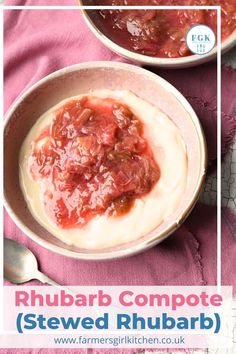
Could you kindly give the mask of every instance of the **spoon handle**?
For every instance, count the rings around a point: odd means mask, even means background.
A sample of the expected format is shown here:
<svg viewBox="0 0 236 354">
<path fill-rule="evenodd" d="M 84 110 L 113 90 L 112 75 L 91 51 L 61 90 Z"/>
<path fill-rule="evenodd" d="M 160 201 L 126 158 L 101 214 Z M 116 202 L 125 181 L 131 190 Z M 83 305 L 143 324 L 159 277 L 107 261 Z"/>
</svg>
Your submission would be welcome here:
<svg viewBox="0 0 236 354">
<path fill-rule="evenodd" d="M 37 271 L 36 275 L 35 273 L 35 278 L 45 284 L 46 283 L 53 286 L 58 287 L 62 287 L 62 286 L 51 279 L 43 273 L 39 271 Z"/>
<path fill-rule="evenodd" d="M 63 286 L 57 283 L 53 280 L 51 279 L 43 273 L 38 270 L 36 274 L 35 275 L 35 279 L 36 279 L 40 281 L 45 284 L 46 283 L 53 286 L 58 288 L 63 289 L 67 292 L 68 292 L 72 295 L 75 295 L 73 291 L 69 288 L 65 286 Z"/>
</svg>

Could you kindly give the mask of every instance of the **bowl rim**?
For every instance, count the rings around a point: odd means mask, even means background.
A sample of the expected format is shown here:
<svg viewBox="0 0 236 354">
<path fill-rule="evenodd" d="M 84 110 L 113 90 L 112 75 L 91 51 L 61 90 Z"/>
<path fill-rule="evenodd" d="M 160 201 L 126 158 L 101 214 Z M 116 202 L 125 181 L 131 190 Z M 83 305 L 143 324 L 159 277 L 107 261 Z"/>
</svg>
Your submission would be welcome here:
<svg viewBox="0 0 236 354">
<path fill-rule="evenodd" d="M 149 65 L 161 67 L 166 68 L 183 68 L 192 66 L 196 66 L 214 59 L 217 55 L 217 45 L 211 51 L 204 55 L 199 55 L 195 54 L 187 56 L 175 58 L 165 58 L 149 56 L 135 52 L 125 48 L 118 44 L 108 37 L 97 27 L 88 14 L 88 11 L 94 11 L 92 10 L 84 9 L 80 9 L 81 12 L 84 19 L 92 33 L 107 47 L 117 54 L 125 58 L 145 65 Z M 221 55 L 236 45 L 236 30 L 230 34 L 220 45 Z M 79 5 L 83 7 L 83 0 L 77 0 Z"/>
<path fill-rule="evenodd" d="M 108 260 L 122 258 L 140 253 L 160 243 L 176 230 L 185 220 L 192 210 L 198 199 L 205 180 L 207 165 L 207 146 L 204 132 L 200 122 L 195 112 L 190 104 L 184 96 L 169 82 L 158 75 L 146 69 L 130 64 L 118 62 L 102 61 L 95 61 L 76 64 L 60 69 L 46 76 L 34 84 L 15 100 L 6 113 L 3 126 L 4 128 L 4 137 L 8 125 L 14 112 L 18 106 L 38 88 L 48 81 L 70 73 L 86 69 L 95 69 L 108 68 L 130 70 L 139 73 L 143 73 L 153 81 L 156 81 L 172 94 L 179 102 L 187 112 L 194 125 L 198 135 L 201 161 L 199 168 L 199 173 L 198 180 L 196 184 L 194 192 L 186 207 L 180 216 L 178 220 L 172 222 L 160 236 L 151 235 L 150 239 L 146 240 L 139 239 L 140 241 L 136 240 L 136 244 L 131 247 L 112 251 L 105 249 L 101 249 L 97 253 L 90 249 L 87 253 L 73 251 L 51 243 L 39 236 L 28 228 L 15 213 L 8 200 L 4 189 L 4 198 L 3 203 L 6 210 L 11 218 L 19 228 L 31 239 L 41 246 L 55 253 L 72 258 L 83 260 Z M 150 232 L 148 233 L 154 233 L 155 229 Z"/>
</svg>

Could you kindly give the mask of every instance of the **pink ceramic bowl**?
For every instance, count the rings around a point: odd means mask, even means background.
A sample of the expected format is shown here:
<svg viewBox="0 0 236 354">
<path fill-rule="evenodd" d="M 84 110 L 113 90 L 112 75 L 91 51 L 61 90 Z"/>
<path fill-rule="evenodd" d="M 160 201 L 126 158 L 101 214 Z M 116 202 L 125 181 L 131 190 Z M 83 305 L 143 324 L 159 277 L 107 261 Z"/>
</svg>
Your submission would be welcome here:
<svg viewBox="0 0 236 354">
<path fill-rule="evenodd" d="M 105 62 L 94 62 L 76 65 L 62 69 L 44 78 L 28 90 L 11 108 L 7 114 L 5 122 L 4 139 L 4 160 L 5 166 L 4 173 L 5 207 L 14 221 L 23 232 L 40 245 L 52 251 L 63 255 L 80 259 L 93 260 L 110 259 L 127 256 L 143 251 L 161 242 L 181 225 L 196 203 L 204 180 L 206 165 L 206 149 L 204 135 L 197 116 L 187 101 L 175 88 L 162 78 L 150 72 L 135 66 L 121 63 Z M 35 220 L 28 209 L 19 185 L 19 153 L 22 143 L 28 132 L 40 115 L 65 98 L 87 92 L 91 89 L 105 89 L 116 90 L 130 90 L 145 100 L 156 106 L 169 116 L 179 128 L 187 147 L 188 161 L 188 171 L 187 186 L 180 205 L 174 214 L 165 222 L 144 236 L 130 243 L 123 244 L 109 249 L 95 250 L 94 251 L 68 246 L 53 236 Z"/>
<path fill-rule="evenodd" d="M 184 68 L 196 66 L 210 61 L 216 59 L 217 55 L 217 47 L 208 53 L 204 55 L 192 55 L 176 58 L 162 58 L 149 56 L 138 53 L 127 49 L 116 43 L 111 39 L 110 40 L 109 35 L 105 34 L 103 29 L 102 24 L 97 15 L 97 10 L 84 10 L 83 8 L 82 13 L 85 21 L 90 29 L 99 40 L 106 46 L 114 52 L 128 59 L 141 64 L 159 67 L 168 68 Z M 236 30 L 231 35 L 224 40 L 221 45 L 221 54 L 224 54 L 236 45 Z M 91 5 L 90 0 L 78 0 L 78 3 L 80 6 L 85 5 Z"/>
</svg>

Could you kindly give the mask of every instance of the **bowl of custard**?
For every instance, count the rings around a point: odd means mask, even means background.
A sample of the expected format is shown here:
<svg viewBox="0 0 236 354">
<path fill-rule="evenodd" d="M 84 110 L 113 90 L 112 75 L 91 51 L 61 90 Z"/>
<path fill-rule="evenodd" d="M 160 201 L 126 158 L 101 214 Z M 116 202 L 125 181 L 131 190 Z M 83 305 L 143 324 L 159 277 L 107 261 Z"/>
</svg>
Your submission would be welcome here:
<svg viewBox="0 0 236 354">
<path fill-rule="evenodd" d="M 185 98 L 175 88 L 162 78 L 142 68 L 123 63 L 103 62 L 95 62 L 75 65 L 57 71 L 42 79 L 23 94 L 12 106 L 6 115 L 4 134 L 4 180 L 5 206 L 9 214 L 20 229 L 32 239 L 45 248 L 63 255 L 80 259 L 112 259 L 127 256 L 141 252 L 161 242 L 178 228 L 186 218 L 197 201 L 205 177 L 207 156 L 204 134 L 197 116 Z"/>
</svg>

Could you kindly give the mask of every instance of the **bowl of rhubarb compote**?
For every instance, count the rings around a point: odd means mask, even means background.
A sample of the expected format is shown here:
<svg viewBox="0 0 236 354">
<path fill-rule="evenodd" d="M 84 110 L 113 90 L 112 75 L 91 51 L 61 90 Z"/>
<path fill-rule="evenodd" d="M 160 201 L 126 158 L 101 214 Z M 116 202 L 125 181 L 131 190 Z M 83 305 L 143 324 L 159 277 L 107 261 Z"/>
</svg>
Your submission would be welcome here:
<svg viewBox="0 0 236 354">
<path fill-rule="evenodd" d="M 110 9 L 90 10 L 82 10 L 86 22 L 92 31 L 104 44 L 117 53 L 125 57 L 143 64 L 172 68 L 178 68 L 198 65 L 213 59 L 217 57 L 218 29 L 217 24 L 219 20 L 216 6 L 221 6 L 221 48 L 221 52 L 224 53 L 236 44 L 236 0 L 164 0 L 142 0 L 138 1 L 132 0 L 97 0 L 94 4 L 110 6 Z M 191 28 L 198 25 L 205 25 L 211 28 L 215 34 L 216 40 L 216 46 L 209 52 L 203 55 L 199 55 L 195 54 L 190 51 L 186 42 L 187 34 Z M 160 9 L 157 8 L 149 9 L 144 8 L 147 6 L 167 6 L 171 4 L 172 8 Z M 205 6 L 205 8 L 196 8 L 182 9 L 177 6 Z M 92 5 L 90 0 L 80 0 L 79 4 Z M 200 35 L 197 40 L 201 45 L 202 36 Z M 131 7 L 137 5 L 144 7 L 137 9 Z M 114 6 L 122 6 L 122 9 L 118 8 L 111 8 Z M 125 9 L 128 4 L 129 8 Z"/>
<path fill-rule="evenodd" d="M 183 222 L 197 201 L 204 180 L 206 164 L 206 151 L 204 135 L 196 114 L 186 100 L 175 88 L 162 78 L 141 68 L 129 64 L 105 62 L 95 62 L 76 65 L 58 71 L 44 78 L 27 91 L 13 105 L 7 114 L 4 133 L 5 191 L 5 205 L 8 212 L 18 226 L 31 238 L 44 247 L 53 251 L 70 257 L 93 260 L 118 258 L 141 252 L 159 243 L 176 230 Z"/>
</svg>

